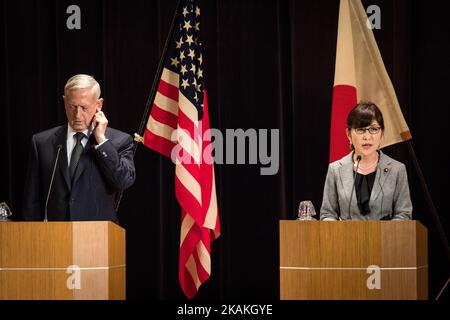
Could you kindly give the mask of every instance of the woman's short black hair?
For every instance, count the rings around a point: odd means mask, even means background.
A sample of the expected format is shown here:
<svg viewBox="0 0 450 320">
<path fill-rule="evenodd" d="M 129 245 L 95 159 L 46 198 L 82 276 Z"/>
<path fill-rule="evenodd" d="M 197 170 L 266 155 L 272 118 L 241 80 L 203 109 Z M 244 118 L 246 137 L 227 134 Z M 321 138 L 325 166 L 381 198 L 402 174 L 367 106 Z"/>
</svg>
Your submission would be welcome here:
<svg viewBox="0 0 450 320">
<path fill-rule="evenodd" d="M 383 131 L 384 131 L 384 123 L 383 116 L 379 108 L 372 102 L 365 101 L 361 101 L 352 109 L 347 118 L 347 129 L 357 128 L 361 128 L 370 126 L 374 120 L 377 121 Z"/>
</svg>

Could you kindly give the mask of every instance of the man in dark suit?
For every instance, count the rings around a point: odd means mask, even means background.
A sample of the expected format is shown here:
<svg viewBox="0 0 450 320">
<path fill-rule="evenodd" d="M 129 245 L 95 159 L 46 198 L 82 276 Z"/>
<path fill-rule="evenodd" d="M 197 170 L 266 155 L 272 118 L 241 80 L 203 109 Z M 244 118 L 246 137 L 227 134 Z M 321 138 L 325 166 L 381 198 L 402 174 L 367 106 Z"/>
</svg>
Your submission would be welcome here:
<svg viewBox="0 0 450 320">
<path fill-rule="evenodd" d="M 76 75 L 68 80 L 64 89 L 64 102 L 68 123 L 64 125 L 35 134 L 32 138 L 27 178 L 25 188 L 23 212 L 24 220 L 33 221 L 44 220 L 46 216 L 49 221 L 67 221 L 108 220 L 117 221 L 117 214 L 115 208 L 115 201 L 117 193 L 131 186 L 135 179 L 135 169 L 133 159 L 133 142 L 131 136 L 120 131 L 107 127 L 108 121 L 101 109 L 103 105 L 103 100 L 100 96 L 100 87 L 98 83 L 93 77 L 86 75 Z M 51 187 L 51 177 L 54 172 L 54 179 Z M 56 157 L 58 160 L 55 167 Z"/>
</svg>

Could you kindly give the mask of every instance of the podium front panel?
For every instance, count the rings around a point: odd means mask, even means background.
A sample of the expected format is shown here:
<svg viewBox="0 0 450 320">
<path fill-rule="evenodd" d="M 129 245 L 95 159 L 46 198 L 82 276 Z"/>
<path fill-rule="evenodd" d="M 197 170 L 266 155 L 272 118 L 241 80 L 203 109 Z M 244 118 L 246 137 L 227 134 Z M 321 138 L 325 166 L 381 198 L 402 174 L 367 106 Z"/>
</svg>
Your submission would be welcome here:
<svg viewBox="0 0 450 320">
<path fill-rule="evenodd" d="M 428 270 L 426 229 L 415 221 L 280 221 L 280 299 L 428 299 L 428 285 L 427 278 Z"/>
<path fill-rule="evenodd" d="M 110 222 L 101 222 L 8 222 L 0 223 L 0 299 L 23 299 L 30 300 L 37 299 L 41 300 L 54 299 L 62 300 L 83 299 L 125 299 L 125 230 Z"/>
</svg>

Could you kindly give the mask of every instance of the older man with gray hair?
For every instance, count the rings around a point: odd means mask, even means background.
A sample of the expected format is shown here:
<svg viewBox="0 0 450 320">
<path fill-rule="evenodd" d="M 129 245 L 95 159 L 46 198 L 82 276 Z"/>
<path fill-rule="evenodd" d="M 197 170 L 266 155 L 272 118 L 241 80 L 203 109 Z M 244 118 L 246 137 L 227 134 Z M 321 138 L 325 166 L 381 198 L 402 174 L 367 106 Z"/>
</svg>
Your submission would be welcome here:
<svg viewBox="0 0 450 320">
<path fill-rule="evenodd" d="M 135 179 L 135 170 L 133 158 L 133 141 L 130 135 L 115 129 L 108 127 L 108 120 L 102 110 L 103 104 L 100 86 L 92 76 L 79 74 L 70 78 L 65 85 L 63 98 L 68 123 L 36 134 L 32 137 L 26 185 L 24 197 L 23 216 L 25 220 L 34 221 L 46 220 L 53 221 L 73 221 L 104 220 L 117 221 L 117 213 L 115 209 L 115 201 L 117 193 L 124 190 L 133 184 Z"/>
</svg>

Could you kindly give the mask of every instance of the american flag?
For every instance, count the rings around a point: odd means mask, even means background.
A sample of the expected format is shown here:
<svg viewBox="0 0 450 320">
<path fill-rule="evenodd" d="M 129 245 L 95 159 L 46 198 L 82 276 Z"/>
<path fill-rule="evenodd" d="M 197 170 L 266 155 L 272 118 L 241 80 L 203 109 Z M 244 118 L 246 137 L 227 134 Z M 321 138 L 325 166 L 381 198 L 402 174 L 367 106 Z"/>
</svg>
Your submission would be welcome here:
<svg viewBox="0 0 450 320">
<path fill-rule="evenodd" d="M 208 105 L 203 72 L 203 59 L 199 37 L 200 25 L 200 9 L 195 0 L 181 1 L 180 10 L 167 53 L 162 74 L 144 135 L 144 145 L 172 158 L 175 163 L 175 192 L 182 209 L 181 220 L 179 263 L 179 280 L 185 295 L 190 299 L 196 295 L 201 284 L 208 279 L 211 273 L 211 248 L 210 243 L 220 235 L 220 227 L 216 196 L 215 182 L 208 110 Z"/>
</svg>

